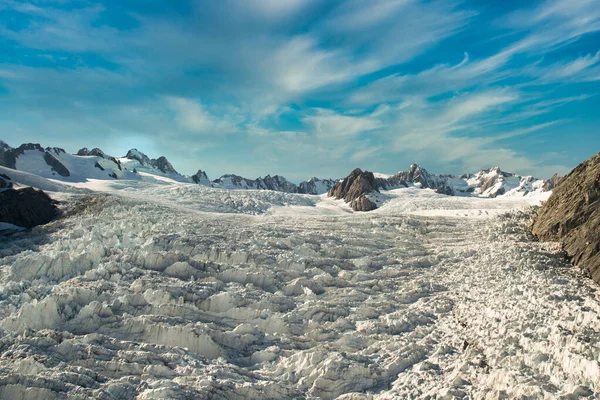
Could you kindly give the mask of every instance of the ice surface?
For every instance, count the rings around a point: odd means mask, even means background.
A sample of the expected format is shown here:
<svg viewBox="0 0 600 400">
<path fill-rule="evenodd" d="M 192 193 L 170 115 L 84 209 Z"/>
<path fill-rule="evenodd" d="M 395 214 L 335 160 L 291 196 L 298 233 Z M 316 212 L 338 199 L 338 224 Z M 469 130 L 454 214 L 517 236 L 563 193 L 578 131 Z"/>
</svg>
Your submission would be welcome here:
<svg viewBox="0 0 600 400">
<path fill-rule="evenodd" d="M 517 197 L 490 199 L 445 196 L 412 187 L 374 195 L 382 207 L 370 213 L 353 213 L 344 202 L 322 197 L 263 191 L 233 191 L 177 183 L 115 180 L 105 189 L 114 194 L 69 192 L 61 205 L 64 217 L 47 225 L 0 238 L 0 398 L 200 399 L 204 398 L 263 399 L 287 398 L 358 399 L 453 398 L 578 398 L 600 394 L 599 342 L 600 338 L 600 307 L 596 284 L 565 264 L 557 245 L 532 241 L 526 234 L 530 206 L 541 199 Z"/>
</svg>

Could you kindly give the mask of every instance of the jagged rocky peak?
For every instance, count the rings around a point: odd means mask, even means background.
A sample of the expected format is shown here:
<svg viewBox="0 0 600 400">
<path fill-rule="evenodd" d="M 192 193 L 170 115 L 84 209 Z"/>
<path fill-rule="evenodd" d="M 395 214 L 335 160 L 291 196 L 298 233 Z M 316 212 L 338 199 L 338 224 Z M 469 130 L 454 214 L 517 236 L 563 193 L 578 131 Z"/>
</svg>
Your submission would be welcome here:
<svg viewBox="0 0 600 400">
<path fill-rule="evenodd" d="M 195 173 L 195 174 L 191 176 L 192 181 L 197 184 L 201 185 L 212 186 L 210 181 L 205 171 L 199 170 Z"/>
<path fill-rule="evenodd" d="M 128 151 L 125 157 L 125 158 L 133 160 L 136 160 L 141 163 L 139 164 L 146 165 L 150 163 L 150 158 L 146 155 L 135 148 L 133 148 Z"/>
<path fill-rule="evenodd" d="M 273 176 L 268 175 L 263 178 L 257 178 L 257 186 L 264 189 L 284 192 L 291 193 L 295 193 L 299 191 L 296 185 L 288 181 L 285 177 L 277 175 Z"/>
<path fill-rule="evenodd" d="M 162 156 L 159 157 L 159 158 L 155 160 L 151 160 L 151 164 L 158 169 L 164 173 L 173 174 L 178 174 L 178 173 L 167 159 L 166 157 Z"/>
<path fill-rule="evenodd" d="M 561 179 L 550 197 L 544 204 L 539 211 L 532 229 L 533 234 L 542 240 L 561 241 L 564 249 L 571 258 L 574 264 L 580 266 L 589 271 L 592 279 L 600 283 L 600 223 L 600 152 L 571 171 L 568 175 Z"/>
<path fill-rule="evenodd" d="M 360 168 L 356 168 L 345 178 L 341 181 L 336 183 L 328 192 L 328 196 L 333 197 L 336 199 L 341 199 L 350 204 L 354 211 L 369 211 L 378 207 L 365 195 L 375 192 L 379 192 L 376 180 L 372 172 L 366 171 L 363 172 Z"/>
<path fill-rule="evenodd" d="M 102 150 L 98 148 L 94 148 L 90 150 L 86 147 L 85 147 L 81 149 L 75 154 L 78 156 L 95 156 L 104 158 L 107 156 L 106 155 Z"/>
<path fill-rule="evenodd" d="M 335 184 L 337 180 L 329 179 L 320 179 L 316 177 L 312 177 L 306 181 L 300 182 L 298 186 L 298 193 L 318 195 L 328 192 Z"/>
<path fill-rule="evenodd" d="M 166 174 L 179 174 L 165 156 L 161 156 L 157 159 L 151 159 L 145 154 L 135 148 L 128 150 L 125 158 L 138 161 L 141 165 L 153 167 L 157 169 Z"/>
</svg>

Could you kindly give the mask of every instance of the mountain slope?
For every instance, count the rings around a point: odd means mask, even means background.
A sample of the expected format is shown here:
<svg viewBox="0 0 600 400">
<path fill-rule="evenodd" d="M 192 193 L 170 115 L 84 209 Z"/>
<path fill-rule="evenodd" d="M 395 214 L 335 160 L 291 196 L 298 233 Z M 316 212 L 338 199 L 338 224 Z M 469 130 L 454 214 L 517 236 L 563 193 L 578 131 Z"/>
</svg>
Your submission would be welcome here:
<svg viewBox="0 0 600 400">
<path fill-rule="evenodd" d="M 534 234 L 543 240 L 561 241 L 566 251 L 573 260 L 574 264 L 584 267 L 590 271 L 591 276 L 596 282 L 600 282 L 600 152 L 598 154 L 581 164 L 561 180 L 546 203 L 542 207 L 538 214 L 532 230 Z"/>
</svg>

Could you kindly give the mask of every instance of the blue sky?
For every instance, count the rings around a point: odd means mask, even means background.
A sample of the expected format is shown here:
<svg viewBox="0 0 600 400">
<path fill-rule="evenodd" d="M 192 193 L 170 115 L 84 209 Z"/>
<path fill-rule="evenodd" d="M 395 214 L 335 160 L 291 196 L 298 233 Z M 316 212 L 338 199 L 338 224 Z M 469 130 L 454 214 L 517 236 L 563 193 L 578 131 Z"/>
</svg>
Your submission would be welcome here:
<svg viewBox="0 0 600 400">
<path fill-rule="evenodd" d="M 74 152 L 81 147 L 99 147 L 110 154 L 121 155 L 134 146 L 154 157 L 165 154 L 179 171 L 190 174 L 201 168 L 213 179 L 226 172 L 252 177 L 271 173 L 297 180 L 312 176 L 341 177 L 356 167 L 387 173 L 405 169 L 414 161 L 437 173 L 461 173 L 497 165 L 509 171 L 549 178 L 554 172 L 564 173 L 600 150 L 600 0 L 492 1 L 350 0 L 229 0 L 211 1 L 113 0 L 100 2 L 59 0 L 16 1 L 0 0 L 0 138 L 13 146 L 32 141 Z"/>
</svg>

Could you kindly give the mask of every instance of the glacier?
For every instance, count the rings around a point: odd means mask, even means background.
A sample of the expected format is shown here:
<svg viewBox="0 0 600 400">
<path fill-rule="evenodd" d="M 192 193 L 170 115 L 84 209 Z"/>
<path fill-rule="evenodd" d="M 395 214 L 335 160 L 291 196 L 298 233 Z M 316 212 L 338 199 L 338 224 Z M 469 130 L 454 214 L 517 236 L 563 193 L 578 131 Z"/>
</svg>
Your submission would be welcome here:
<svg viewBox="0 0 600 400">
<path fill-rule="evenodd" d="M 545 197 L 503 195 L 494 199 L 440 195 L 431 189 L 401 188 L 379 193 L 380 208 L 368 213 L 354 213 L 344 201 L 319 196 L 260 190 L 227 190 L 177 182 L 137 183 L 115 180 L 90 190 L 14 170 L 12 181 L 44 187 L 60 204 L 63 216 L 48 224 L 0 238 L 0 398 L 15 399 L 207 399 L 218 398 L 237 399 L 318 398 L 323 399 L 592 398 L 600 393 L 600 304 L 597 287 L 582 271 L 569 267 L 557 244 L 535 242 L 527 232 L 533 207 Z"/>
</svg>

